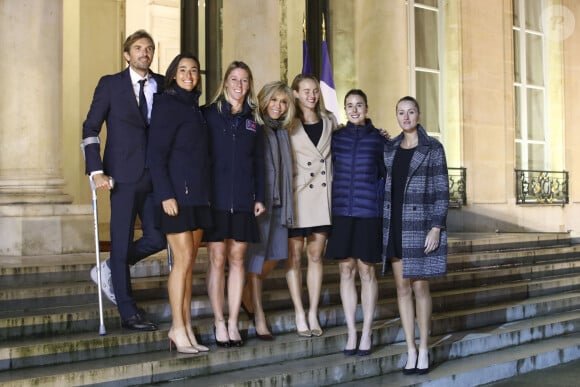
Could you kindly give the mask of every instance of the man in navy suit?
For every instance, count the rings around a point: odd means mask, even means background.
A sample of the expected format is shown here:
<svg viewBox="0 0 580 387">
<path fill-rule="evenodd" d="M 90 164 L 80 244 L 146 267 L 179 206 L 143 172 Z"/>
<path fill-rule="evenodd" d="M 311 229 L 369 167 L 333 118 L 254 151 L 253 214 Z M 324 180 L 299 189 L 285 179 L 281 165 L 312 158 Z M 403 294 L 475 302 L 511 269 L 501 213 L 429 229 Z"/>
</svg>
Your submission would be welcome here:
<svg viewBox="0 0 580 387">
<path fill-rule="evenodd" d="M 110 222 L 111 248 L 110 258 L 101 264 L 102 286 L 104 293 L 117 307 L 122 320 L 122 327 L 134 330 L 151 331 L 158 329 L 156 325 L 148 320 L 143 309 L 138 308 L 132 294 L 130 266 L 164 248 L 166 244 L 165 237 L 154 225 L 154 207 L 151 178 L 146 163 L 146 154 L 149 122 L 154 93 L 162 91 L 164 77 L 149 71 L 155 49 L 152 37 L 145 30 L 140 30 L 127 37 L 123 47 L 123 55 L 129 65 L 127 69 L 117 74 L 103 76 L 96 87 L 92 103 L 83 126 L 82 144 L 85 155 L 86 173 L 91 175 L 97 189 L 110 191 L 111 214 Z M 100 155 L 100 141 L 99 136 L 103 123 L 107 123 L 107 138 L 102 161 Z M 137 214 L 140 218 L 144 235 L 134 242 L 134 227 Z M 91 270 L 93 281 L 97 282 L 96 267 Z"/>
</svg>

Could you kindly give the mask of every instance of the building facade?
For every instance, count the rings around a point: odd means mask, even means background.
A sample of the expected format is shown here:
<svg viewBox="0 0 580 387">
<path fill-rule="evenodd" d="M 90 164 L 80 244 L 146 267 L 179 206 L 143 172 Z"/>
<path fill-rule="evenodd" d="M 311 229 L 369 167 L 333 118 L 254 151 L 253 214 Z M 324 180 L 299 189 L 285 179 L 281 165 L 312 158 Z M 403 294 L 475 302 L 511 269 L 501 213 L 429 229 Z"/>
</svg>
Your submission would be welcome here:
<svg viewBox="0 0 580 387">
<path fill-rule="evenodd" d="M 574 148 L 580 141 L 574 122 L 580 122 L 580 110 L 574 106 L 580 97 L 580 33 L 575 21 L 580 22 L 580 0 L 215 0 L 0 0 L 0 26 L 1 74 L 4 91 L 0 96 L 0 235 L 0 255 L 30 255 L 90 251 L 93 246 L 91 195 L 80 150 L 81 130 L 99 76 L 123 70 L 122 41 L 130 33 L 143 27 L 154 36 L 157 46 L 153 70 L 163 73 L 171 59 L 185 46 L 196 51 L 204 68 L 204 97 L 210 99 L 225 67 L 233 60 L 244 60 L 253 70 L 257 90 L 268 81 L 280 79 L 290 82 L 302 69 L 302 44 L 307 31 L 318 28 L 318 17 L 323 14 L 339 103 L 350 88 L 362 88 L 369 96 L 369 114 L 376 126 L 386 129 L 393 137 L 399 133 L 394 112 L 396 100 L 405 95 L 416 95 L 421 105 L 423 126 L 444 144 L 447 154 L 454 203 L 447 224 L 451 232 L 580 232 L 580 153 Z M 101 238 L 108 239 L 108 195 L 98 194 Z M 310 46 L 318 44 L 311 33 L 308 39 Z"/>
</svg>

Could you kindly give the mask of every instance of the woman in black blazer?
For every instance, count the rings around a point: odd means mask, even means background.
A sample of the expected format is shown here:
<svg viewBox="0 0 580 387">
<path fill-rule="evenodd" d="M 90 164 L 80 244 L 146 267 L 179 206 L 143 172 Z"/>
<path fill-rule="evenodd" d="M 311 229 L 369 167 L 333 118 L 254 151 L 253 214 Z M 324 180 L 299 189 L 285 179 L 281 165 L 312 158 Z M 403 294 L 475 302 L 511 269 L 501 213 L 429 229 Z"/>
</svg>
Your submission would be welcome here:
<svg viewBox="0 0 580 387">
<path fill-rule="evenodd" d="M 193 267 L 204 229 L 212 226 L 212 219 L 209 205 L 210 201 L 210 165 L 208 149 L 209 145 L 207 128 L 198 104 L 200 93 L 200 65 L 196 57 L 190 54 L 180 54 L 169 65 L 166 75 L 166 87 L 163 94 L 156 95 L 151 122 L 148 155 L 148 162 L 151 172 L 157 206 L 156 224 L 166 235 L 173 254 L 174 262 L 168 281 L 169 298 L 172 314 L 172 326 L 168 334 L 171 343 L 175 344 L 178 352 L 187 353 L 198 353 L 209 349 L 197 343 L 191 323 L 192 273 Z"/>
</svg>

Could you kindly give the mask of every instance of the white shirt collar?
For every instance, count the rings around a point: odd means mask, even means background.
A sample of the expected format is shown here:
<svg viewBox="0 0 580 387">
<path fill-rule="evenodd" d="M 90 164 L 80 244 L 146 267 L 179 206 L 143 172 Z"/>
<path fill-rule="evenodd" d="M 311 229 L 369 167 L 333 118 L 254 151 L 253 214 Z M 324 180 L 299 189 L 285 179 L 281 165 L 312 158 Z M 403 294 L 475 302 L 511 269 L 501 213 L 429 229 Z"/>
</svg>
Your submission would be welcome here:
<svg viewBox="0 0 580 387">
<path fill-rule="evenodd" d="M 141 80 L 144 79 L 144 78 L 130 67 L 129 66 L 129 71 L 131 79 L 132 84 L 135 85 Z M 150 77 L 150 76 L 149 72 L 145 78 L 145 79 L 149 79 Z"/>
</svg>

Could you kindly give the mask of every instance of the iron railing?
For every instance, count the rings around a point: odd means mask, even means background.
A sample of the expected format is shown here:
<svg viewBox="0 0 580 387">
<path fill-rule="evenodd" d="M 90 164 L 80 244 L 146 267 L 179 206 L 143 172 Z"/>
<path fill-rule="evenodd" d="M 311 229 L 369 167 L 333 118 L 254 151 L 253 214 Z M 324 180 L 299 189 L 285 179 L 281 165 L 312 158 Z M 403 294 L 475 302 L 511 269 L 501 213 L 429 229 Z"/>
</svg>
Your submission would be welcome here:
<svg viewBox="0 0 580 387">
<path fill-rule="evenodd" d="M 462 206 L 467 204 L 465 186 L 466 188 L 466 168 L 463 167 L 455 168 L 448 167 L 449 191 L 449 206 L 452 207 L 459 208 Z"/>
<path fill-rule="evenodd" d="M 565 171 L 520 170 L 515 170 L 516 177 L 515 181 L 516 185 L 516 204 L 545 204 L 564 205 L 569 203 L 569 194 L 568 190 L 569 184 L 569 173 Z"/>
</svg>

